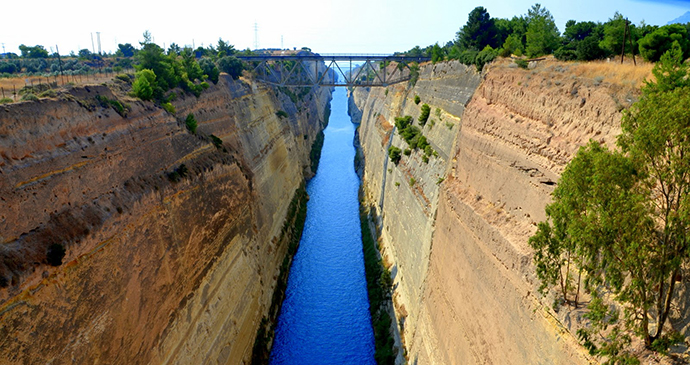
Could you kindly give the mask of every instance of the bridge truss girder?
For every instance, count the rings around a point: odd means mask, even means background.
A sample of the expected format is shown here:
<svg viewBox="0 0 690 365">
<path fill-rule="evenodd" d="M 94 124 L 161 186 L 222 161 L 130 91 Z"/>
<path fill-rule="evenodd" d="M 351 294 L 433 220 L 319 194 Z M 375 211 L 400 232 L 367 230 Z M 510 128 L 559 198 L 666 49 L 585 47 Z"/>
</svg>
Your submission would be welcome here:
<svg viewBox="0 0 690 365">
<path fill-rule="evenodd" d="M 240 59 L 254 63 L 254 70 L 258 80 L 270 84 L 283 87 L 311 87 L 315 86 L 334 87 L 384 87 L 409 80 L 411 71 L 410 66 L 413 62 L 424 62 L 430 59 L 421 57 L 340 55 L 336 56 L 317 56 L 313 55 L 305 56 L 281 56 L 263 55 L 261 56 L 239 56 Z M 362 63 L 357 67 L 353 67 L 353 63 Z M 396 66 L 390 66 L 391 62 L 395 62 Z M 380 67 L 381 63 L 388 67 Z"/>
</svg>

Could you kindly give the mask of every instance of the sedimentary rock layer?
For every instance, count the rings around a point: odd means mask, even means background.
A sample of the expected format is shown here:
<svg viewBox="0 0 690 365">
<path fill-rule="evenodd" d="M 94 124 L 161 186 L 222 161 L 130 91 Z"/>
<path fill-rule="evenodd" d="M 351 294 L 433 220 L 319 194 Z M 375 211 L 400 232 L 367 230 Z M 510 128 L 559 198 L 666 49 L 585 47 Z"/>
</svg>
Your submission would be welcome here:
<svg viewBox="0 0 690 365">
<path fill-rule="evenodd" d="M 395 299 L 398 321 L 411 363 L 465 364 L 474 363 L 524 364 L 529 363 L 569 364 L 590 362 L 589 358 L 577 343 L 571 323 L 565 311 L 555 315 L 547 301 L 538 294 L 528 239 L 536 229 L 536 222 L 545 219 L 544 208 L 563 169 L 579 147 L 594 138 L 612 147 L 620 130 L 621 109 L 633 101 L 637 92 L 634 88 L 572 75 L 568 65 L 552 61 L 543 62 L 533 70 L 522 70 L 502 61 L 493 64 L 482 73 L 454 62 L 423 66 L 416 86 L 398 85 L 385 90 L 356 90 L 351 97 L 351 114 L 361 117 L 359 140 L 363 154 L 363 176 L 368 201 L 377 206 L 384 257 L 391 263 L 395 279 Z M 420 128 L 439 154 L 426 164 L 421 160 L 422 151 L 413 151 L 395 166 L 387 156 L 388 146 L 407 147 L 393 127 L 395 117 L 411 114 L 417 121 L 423 103 L 429 104 L 432 111 L 426 126 Z M 413 102 L 417 94 L 421 101 L 418 105 Z"/>
<path fill-rule="evenodd" d="M 249 360 L 258 324 L 269 307 L 279 269 L 288 246 L 278 240 L 292 196 L 310 170 L 309 155 L 312 142 L 323 127 L 324 108 L 330 99 L 330 90 L 320 89 L 293 103 L 289 97 L 275 90 L 221 75 L 221 80 L 198 98 L 181 94 L 173 103 L 177 112 L 172 115 L 156 105 L 126 97 L 126 85 L 91 86 L 62 91 L 57 98 L 0 106 L 0 273 L 5 285 L 0 291 L 0 357 L 12 363 L 119 363 L 123 364 L 196 363 L 235 363 Z M 47 247 L 57 242 L 67 249 L 62 265 L 55 267 L 46 264 Z M 195 135 L 185 127 L 184 120 L 191 112 L 199 124 Z M 122 116 L 103 99 L 129 104 Z M 276 116 L 278 109 L 287 112 L 287 119 Z M 215 146 L 211 134 L 222 140 L 222 145 Z"/>
</svg>

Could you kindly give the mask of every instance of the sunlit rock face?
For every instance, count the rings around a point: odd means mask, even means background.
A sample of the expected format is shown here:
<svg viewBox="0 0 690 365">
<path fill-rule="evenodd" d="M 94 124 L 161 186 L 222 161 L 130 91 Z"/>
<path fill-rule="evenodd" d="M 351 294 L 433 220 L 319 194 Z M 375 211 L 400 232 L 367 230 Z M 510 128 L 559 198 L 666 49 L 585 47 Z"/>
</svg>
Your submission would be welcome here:
<svg viewBox="0 0 690 365">
<path fill-rule="evenodd" d="M 350 114 L 360 121 L 358 136 L 363 162 L 361 167 L 367 202 L 376 206 L 384 257 L 392 266 L 396 315 L 410 363 L 466 364 L 477 363 L 522 364 L 532 363 L 569 364 L 588 363 L 590 359 L 574 338 L 579 314 L 563 310 L 553 313 L 550 299 L 539 296 L 528 240 L 534 232 L 538 221 L 545 219 L 544 209 L 563 169 L 581 146 L 593 138 L 612 147 L 620 131 L 621 109 L 636 99 L 640 92 L 628 84 L 602 83 L 571 73 L 567 65 L 553 61 L 541 62 L 535 70 L 527 71 L 514 67 L 509 60 L 499 60 L 478 73 L 475 67 L 452 62 L 424 65 L 415 86 L 400 84 L 387 88 L 356 89 L 351 95 Z M 392 145 L 404 150 L 408 145 L 394 129 L 394 118 L 410 115 L 437 153 L 424 162 L 422 150 L 413 151 L 396 165 L 388 157 L 388 147 Z M 424 102 L 432 108 L 429 119 L 423 127 L 417 123 Z"/>
<path fill-rule="evenodd" d="M 177 112 L 172 115 L 156 105 L 127 97 L 125 87 L 119 83 L 74 88 L 60 93 L 57 98 L 0 106 L 0 293 L 0 357 L 10 363 L 110 363 L 131 364 L 248 362 L 259 323 L 269 307 L 278 272 L 288 247 L 279 238 L 292 196 L 310 172 L 309 149 L 323 125 L 324 110 L 330 99 L 330 89 L 317 89 L 294 104 L 286 94 L 247 80 L 234 80 L 222 75 L 220 81 L 200 96 L 179 96 L 173 103 Z M 48 265 L 47 250 L 53 244 L 60 244 L 67 250 L 60 266 Z M 96 95 L 128 104 L 127 112 L 120 114 L 112 107 L 99 101 Z M 195 135 L 185 127 L 184 120 L 191 112 L 199 124 Z M 275 115 L 280 110 L 287 112 L 288 118 Z M 215 146 L 211 134 L 223 141 Z"/>
</svg>

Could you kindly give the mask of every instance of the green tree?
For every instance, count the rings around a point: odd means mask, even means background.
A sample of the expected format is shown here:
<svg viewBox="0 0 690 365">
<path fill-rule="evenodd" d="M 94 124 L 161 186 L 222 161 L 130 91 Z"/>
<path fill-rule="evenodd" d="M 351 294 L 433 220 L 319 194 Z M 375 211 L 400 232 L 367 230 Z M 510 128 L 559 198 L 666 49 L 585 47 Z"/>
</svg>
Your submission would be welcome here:
<svg viewBox="0 0 690 365">
<path fill-rule="evenodd" d="M 156 77 L 155 73 L 151 70 L 147 69 L 143 69 L 136 72 L 135 76 L 135 80 L 132 87 L 135 95 L 143 100 L 151 100 L 154 95 L 154 88 Z"/>
<path fill-rule="evenodd" d="M 400 148 L 394 146 L 390 146 L 388 150 L 388 154 L 390 159 L 393 163 L 397 165 L 399 162 L 401 158 L 401 152 L 402 152 Z"/>
<path fill-rule="evenodd" d="M 233 45 L 230 44 L 222 40 L 222 38 L 219 38 L 217 47 L 218 57 L 220 58 L 226 56 L 232 56 L 237 52 Z"/>
<path fill-rule="evenodd" d="M 199 64 L 204 74 L 208 76 L 208 79 L 214 83 L 218 83 L 220 71 L 214 62 L 207 58 L 202 58 L 204 59 L 199 60 Z"/>
<path fill-rule="evenodd" d="M 242 61 L 237 58 L 233 56 L 226 56 L 219 59 L 217 64 L 220 71 L 224 72 L 230 75 L 234 80 L 238 79 L 241 75 L 244 68 Z"/>
<path fill-rule="evenodd" d="M 517 56 L 522 56 L 524 49 L 523 45 L 518 35 L 514 33 L 508 36 L 503 44 L 503 52 L 502 56 L 507 57 L 513 54 Z"/>
<path fill-rule="evenodd" d="M 568 303 L 568 269 L 564 269 L 571 261 L 587 273 L 585 286 L 592 294 L 588 316 L 590 327 L 579 330 L 578 335 L 591 352 L 607 357 L 610 364 L 623 361 L 629 357 L 625 348 L 630 342 L 628 331 L 642 338 L 647 347 L 664 350 L 674 339 L 664 334 L 664 325 L 668 319 L 681 267 L 690 261 L 690 138 L 690 117 L 686 106 L 690 104 L 690 89 L 680 47 L 676 43 L 654 68 L 656 80 L 643 87 L 643 97 L 623 114 L 622 133 L 617 140 L 622 152 L 611 152 L 594 141 L 582 148 L 566 168 L 546 212 L 551 222 L 542 222 L 529 242 L 535 250 L 535 264 L 544 290 L 564 279 L 561 290 Z M 606 304 L 602 299 L 604 291 L 613 294 L 622 311 Z"/>
<path fill-rule="evenodd" d="M 81 49 L 78 53 L 78 57 L 83 60 L 90 60 L 92 57 L 92 52 L 87 49 Z"/>
<path fill-rule="evenodd" d="M 684 25 L 676 24 L 671 24 L 660 28 L 647 35 L 639 41 L 639 49 L 640 53 L 645 60 L 652 62 L 656 62 L 660 60 L 661 56 L 669 50 L 674 42 L 677 42 L 681 49 L 684 57 L 690 56 L 690 39 L 688 39 L 688 32 Z"/>
<path fill-rule="evenodd" d="M 432 47 L 431 52 L 432 63 L 436 63 L 444 60 L 444 54 L 442 49 L 437 43 Z"/>
<path fill-rule="evenodd" d="M 22 43 L 19 47 L 21 53 L 21 58 L 48 58 L 49 56 L 48 52 L 43 46 L 39 45 L 32 47 L 26 46 Z"/>
<path fill-rule="evenodd" d="M 528 23 L 526 37 L 526 52 L 528 56 L 535 57 L 552 53 L 558 46 L 560 35 L 553 18 L 551 14 L 546 8 L 542 8 L 538 2 L 530 8 L 526 18 Z"/>
<path fill-rule="evenodd" d="M 125 43 L 127 44 L 118 44 L 118 49 L 116 52 L 116 56 L 130 58 L 128 57 L 133 57 L 136 52 L 136 49 L 129 43 Z"/>
<path fill-rule="evenodd" d="M 620 55 L 623 50 L 624 40 L 625 42 L 625 53 L 628 54 L 632 53 L 633 51 L 637 52 L 637 41 L 634 37 L 638 32 L 634 25 L 629 25 L 629 32 L 625 38 L 626 32 L 625 28 L 627 20 L 620 13 L 616 12 L 613 17 L 603 25 L 603 37 L 600 43 L 600 46 L 609 56 L 614 55 Z M 631 47 L 629 38 L 632 33 L 633 39 L 633 46 Z"/>
<path fill-rule="evenodd" d="M 163 92 L 177 86 L 180 82 L 180 77 L 176 74 L 174 66 L 174 58 L 169 57 L 164 54 L 164 50 L 159 46 L 151 41 L 151 35 L 147 30 L 144 34 L 144 42 L 140 43 L 142 47 L 135 56 L 140 63 L 135 67 L 139 70 L 148 69 L 154 72 L 156 76 L 155 84 L 151 84 L 154 90 L 154 94 L 161 96 Z"/>
<path fill-rule="evenodd" d="M 487 10 L 483 6 L 478 6 L 469 13 L 468 19 L 467 23 L 463 26 L 457 34 L 457 43 L 461 49 L 470 49 L 478 51 L 483 49 L 488 45 L 494 47 L 498 47 L 496 40 L 498 30 L 495 25 L 493 20 Z"/>
</svg>

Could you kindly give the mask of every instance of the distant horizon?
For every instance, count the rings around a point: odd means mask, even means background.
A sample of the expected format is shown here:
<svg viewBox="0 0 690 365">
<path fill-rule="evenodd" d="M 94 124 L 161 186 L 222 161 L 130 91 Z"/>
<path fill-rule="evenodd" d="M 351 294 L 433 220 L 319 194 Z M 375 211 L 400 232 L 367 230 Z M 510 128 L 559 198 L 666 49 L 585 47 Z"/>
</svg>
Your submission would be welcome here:
<svg viewBox="0 0 690 365">
<path fill-rule="evenodd" d="M 58 46 L 62 56 L 84 49 L 98 52 L 97 32 L 100 32 L 101 48 L 104 53 L 114 53 L 118 43 L 129 43 L 138 48 L 144 31 L 150 31 L 154 42 L 166 48 L 173 43 L 183 46 L 205 47 L 217 44 L 219 37 L 239 49 L 255 49 L 255 23 L 257 27 L 258 49 L 289 49 L 307 47 L 318 53 L 390 53 L 408 50 L 416 46 L 424 47 L 437 43 L 442 45 L 455 38 L 455 33 L 466 23 L 469 12 L 477 6 L 484 6 L 493 18 L 508 18 L 524 15 L 535 2 L 529 1 L 505 2 L 494 0 L 480 2 L 431 1 L 423 5 L 413 0 L 384 0 L 371 3 L 365 0 L 352 0 L 348 4 L 299 0 L 288 3 L 271 1 L 236 4 L 203 1 L 194 3 L 194 11 L 180 11 L 170 6 L 122 0 L 117 6 L 93 4 L 85 0 L 76 0 L 67 5 L 43 0 L 38 0 L 32 4 L 32 15 L 8 17 L 0 34 L 1 52 L 20 54 L 19 45 L 43 46 L 52 54 Z M 690 1 L 668 0 L 623 0 L 605 1 L 583 0 L 575 4 L 552 0 L 539 2 L 553 15 L 561 34 L 568 20 L 606 22 L 617 10 L 636 24 L 664 25 L 690 11 Z M 8 14 L 25 14 L 27 8 L 15 1 L 4 5 Z M 74 14 L 73 9 L 79 9 L 82 14 Z"/>
</svg>

